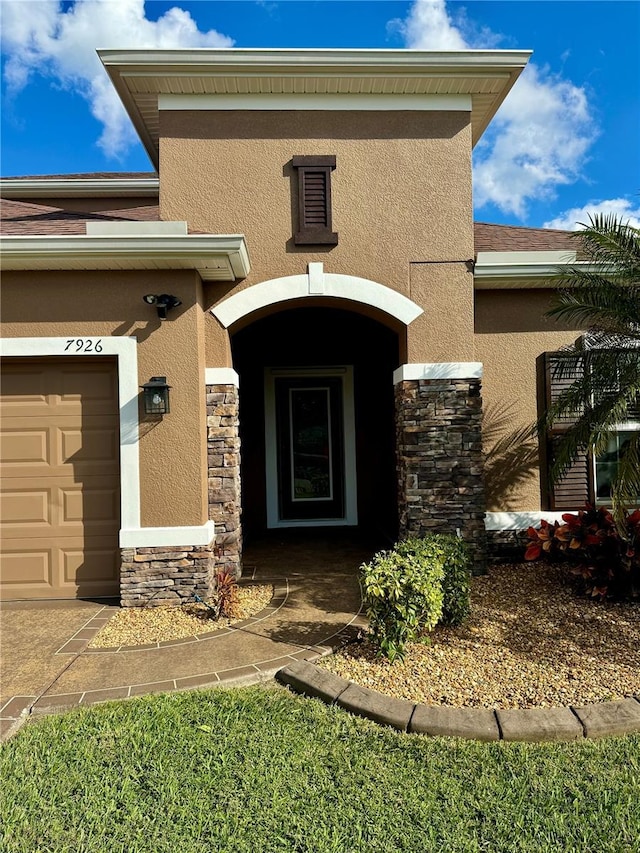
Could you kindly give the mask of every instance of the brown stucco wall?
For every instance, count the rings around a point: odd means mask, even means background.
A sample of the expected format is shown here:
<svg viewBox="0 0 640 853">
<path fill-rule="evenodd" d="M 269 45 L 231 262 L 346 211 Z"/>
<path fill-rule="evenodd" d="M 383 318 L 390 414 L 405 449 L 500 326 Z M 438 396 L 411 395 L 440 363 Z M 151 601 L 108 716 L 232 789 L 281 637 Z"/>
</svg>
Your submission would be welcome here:
<svg viewBox="0 0 640 853">
<path fill-rule="evenodd" d="M 552 291 L 544 289 L 536 290 L 481 290 L 475 292 L 475 359 L 484 365 L 482 387 L 485 436 L 489 426 L 494 440 L 485 441 L 485 451 L 489 451 L 498 439 L 535 422 L 538 415 L 538 400 L 542 393 L 539 372 L 539 359 L 546 351 L 553 351 L 574 341 L 579 334 L 579 330 L 544 316 L 549 307 Z M 531 470 L 521 482 L 513 483 L 497 491 L 488 484 L 488 511 L 527 511 L 541 509 L 540 477 L 536 470 Z"/>
<path fill-rule="evenodd" d="M 141 508 L 143 526 L 202 525 L 208 518 L 206 484 L 206 432 L 204 370 L 204 326 L 201 303 L 201 288 L 197 274 L 191 271 L 169 272 L 114 272 L 64 272 L 4 273 L 3 280 L 1 333 L 4 337 L 89 336 L 135 336 L 138 340 L 138 381 L 140 385 L 154 375 L 165 375 L 171 387 L 171 412 L 160 420 L 149 420 L 141 412 L 140 433 Z M 168 321 L 159 321 L 154 307 L 144 304 L 141 297 L 148 292 L 175 294 L 184 303 L 172 312 Z"/>
<path fill-rule="evenodd" d="M 161 218 L 188 221 L 191 231 L 246 234 L 252 268 L 249 278 L 234 285 L 206 286 L 212 305 L 229 294 L 271 278 L 305 273 L 309 262 L 322 261 L 326 271 L 372 279 L 409 297 L 414 283 L 410 263 L 428 261 L 434 265 L 426 280 L 460 282 L 462 277 L 456 266 L 474 255 L 471 207 L 471 135 L 467 112 L 401 112 L 178 112 L 161 112 Z M 337 166 L 332 174 L 333 230 L 340 234 L 336 247 L 295 247 L 292 240 L 297 214 L 297 181 L 290 162 L 293 155 L 336 154 Z M 207 365 L 218 366 L 227 356 L 224 330 L 207 321 Z M 416 326 L 411 341 L 412 360 L 425 361 L 431 349 L 429 323 Z M 463 284 L 464 296 L 457 310 L 463 326 L 471 327 L 472 320 L 469 284 Z M 415 286 L 420 292 L 424 277 L 417 273 Z M 444 272 L 435 272 L 435 264 L 445 264 Z"/>
<path fill-rule="evenodd" d="M 410 269 L 410 298 L 424 308 L 424 313 L 411 323 L 407 330 L 407 362 L 412 363 L 432 363 L 456 361 L 464 362 L 473 360 L 473 274 L 465 264 L 459 263 L 412 263 Z"/>
</svg>

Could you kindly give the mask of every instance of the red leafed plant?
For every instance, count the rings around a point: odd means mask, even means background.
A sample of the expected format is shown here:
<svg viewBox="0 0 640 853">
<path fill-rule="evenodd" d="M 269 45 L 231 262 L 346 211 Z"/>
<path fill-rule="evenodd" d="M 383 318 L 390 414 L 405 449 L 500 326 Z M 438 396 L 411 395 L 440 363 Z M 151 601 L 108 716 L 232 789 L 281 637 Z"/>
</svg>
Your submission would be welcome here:
<svg viewBox="0 0 640 853">
<path fill-rule="evenodd" d="M 527 532 L 530 542 L 525 554 L 525 560 L 546 559 L 552 561 L 568 561 L 571 565 L 571 572 L 577 579 L 581 588 L 593 598 L 640 599 L 640 509 L 626 515 L 625 536 L 621 536 L 610 511 L 587 504 L 583 510 L 562 515 L 562 523 L 557 521 L 550 523 L 543 520 L 539 528 L 530 527 Z"/>
<path fill-rule="evenodd" d="M 230 571 L 221 571 L 216 574 L 216 606 L 218 617 L 221 615 L 233 618 L 238 615 L 237 611 L 239 602 L 238 593 L 238 585 L 235 577 Z"/>
</svg>

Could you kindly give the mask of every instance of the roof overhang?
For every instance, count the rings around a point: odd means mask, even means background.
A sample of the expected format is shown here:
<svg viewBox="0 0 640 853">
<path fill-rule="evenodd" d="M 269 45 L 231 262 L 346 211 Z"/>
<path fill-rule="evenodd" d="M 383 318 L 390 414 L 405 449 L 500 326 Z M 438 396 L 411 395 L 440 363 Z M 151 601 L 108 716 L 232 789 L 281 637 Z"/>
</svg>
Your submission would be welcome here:
<svg viewBox="0 0 640 853">
<path fill-rule="evenodd" d="M 246 277 L 251 267 L 244 235 L 195 235 L 173 236 L 144 234 L 140 235 L 92 236 L 86 235 L 60 236 L 6 236 L 0 238 L 0 249 L 3 270 L 130 270 L 189 269 L 196 270 L 204 281 L 234 281 Z"/>
<path fill-rule="evenodd" d="M 121 197 L 157 197 L 159 192 L 159 178 L 135 179 L 117 178 L 113 179 L 103 178 L 98 179 L 66 178 L 47 178 L 17 179 L 0 179 L 0 196 L 9 199 L 38 198 L 71 198 L 116 196 Z"/>
<path fill-rule="evenodd" d="M 233 108 L 240 110 L 243 96 L 247 104 L 259 97 L 264 99 L 263 109 L 304 109 L 305 96 L 324 97 L 324 109 L 331 108 L 327 97 L 334 96 L 343 103 L 352 97 L 354 109 L 363 109 L 364 99 L 371 99 L 371 108 L 378 109 L 381 99 L 386 99 L 393 109 L 403 110 L 403 99 L 410 99 L 415 110 L 416 98 L 423 98 L 427 109 L 433 109 L 434 98 L 442 97 L 442 109 L 451 108 L 451 97 L 462 96 L 459 109 L 470 109 L 473 143 L 477 142 L 527 63 L 532 52 L 475 50 L 455 51 L 300 49 L 221 49 L 196 48 L 185 50 L 98 50 L 100 57 L 153 163 L 158 167 L 160 96 L 189 96 L 192 110 L 195 96 L 202 96 L 202 109 L 215 109 L 211 102 L 219 95 L 221 107 L 224 99 L 236 95 Z M 295 97 L 287 102 L 286 95 Z"/>
<path fill-rule="evenodd" d="M 576 261 L 576 251 L 556 250 L 547 251 L 478 252 L 474 268 L 474 289 L 514 289 L 547 288 L 554 286 L 553 277 L 558 275 L 563 267 L 576 266 L 589 269 L 591 265 Z"/>
</svg>

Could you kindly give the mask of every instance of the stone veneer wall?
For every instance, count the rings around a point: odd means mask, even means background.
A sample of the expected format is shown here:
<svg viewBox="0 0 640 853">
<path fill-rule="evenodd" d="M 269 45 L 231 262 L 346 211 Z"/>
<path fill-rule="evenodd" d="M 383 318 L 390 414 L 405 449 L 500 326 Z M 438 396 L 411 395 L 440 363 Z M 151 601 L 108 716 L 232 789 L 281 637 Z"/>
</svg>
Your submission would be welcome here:
<svg viewBox="0 0 640 853">
<path fill-rule="evenodd" d="M 395 388 L 400 537 L 419 536 L 432 532 L 459 533 L 471 546 L 474 574 L 486 572 L 485 499 L 481 422 L 482 414 L 481 383 L 479 379 L 418 379 L 398 381 Z"/>
<path fill-rule="evenodd" d="M 194 593 L 204 599 L 210 597 L 215 590 L 216 574 L 221 571 L 229 571 L 238 579 L 241 573 L 240 478 L 240 452 L 238 406 L 238 390 L 234 384 L 206 385 L 208 485 L 209 518 L 215 523 L 215 537 L 213 542 L 202 546 L 142 547 L 122 549 L 121 554 L 121 606 L 126 607 L 178 604 L 194 599 Z"/>
<path fill-rule="evenodd" d="M 239 579 L 242 570 L 241 496 L 240 473 L 240 454 L 238 388 L 232 384 L 206 385 L 208 477 L 209 518 L 214 521 L 216 533 L 214 550 L 216 571 L 228 571 Z"/>
<path fill-rule="evenodd" d="M 194 593 L 205 599 L 211 594 L 215 580 L 215 564 L 212 545 L 202 546 L 140 547 L 123 549 L 121 553 L 121 607 L 135 607 L 169 605 L 178 605 L 194 599 Z"/>
<path fill-rule="evenodd" d="M 524 554 L 528 544 L 528 539 L 526 530 L 488 530 L 486 534 L 487 538 L 487 554 L 490 561 L 495 563 L 504 562 L 522 562 L 524 559 Z"/>
</svg>

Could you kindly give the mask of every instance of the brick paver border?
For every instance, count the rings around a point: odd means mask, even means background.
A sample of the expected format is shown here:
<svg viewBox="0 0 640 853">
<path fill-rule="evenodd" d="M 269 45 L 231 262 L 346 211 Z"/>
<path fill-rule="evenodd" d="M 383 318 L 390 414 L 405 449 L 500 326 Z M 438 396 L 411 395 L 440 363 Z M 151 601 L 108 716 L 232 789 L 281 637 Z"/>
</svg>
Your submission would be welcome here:
<svg viewBox="0 0 640 853">
<path fill-rule="evenodd" d="M 578 707 L 515 709 L 458 708 L 443 706 L 434 707 L 397 699 L 357 685 L 303 660 L 286 666 L 277 673 L 276 679 L 297 693 L 319 699 L 329 705 L 334 704 L 360 716 L 403 732 L 435 736 L 451 736 L 482 741 L 523 741 L 528 742 L 567 741 L 640 732 L 640 696 Z"/>
</svg>

